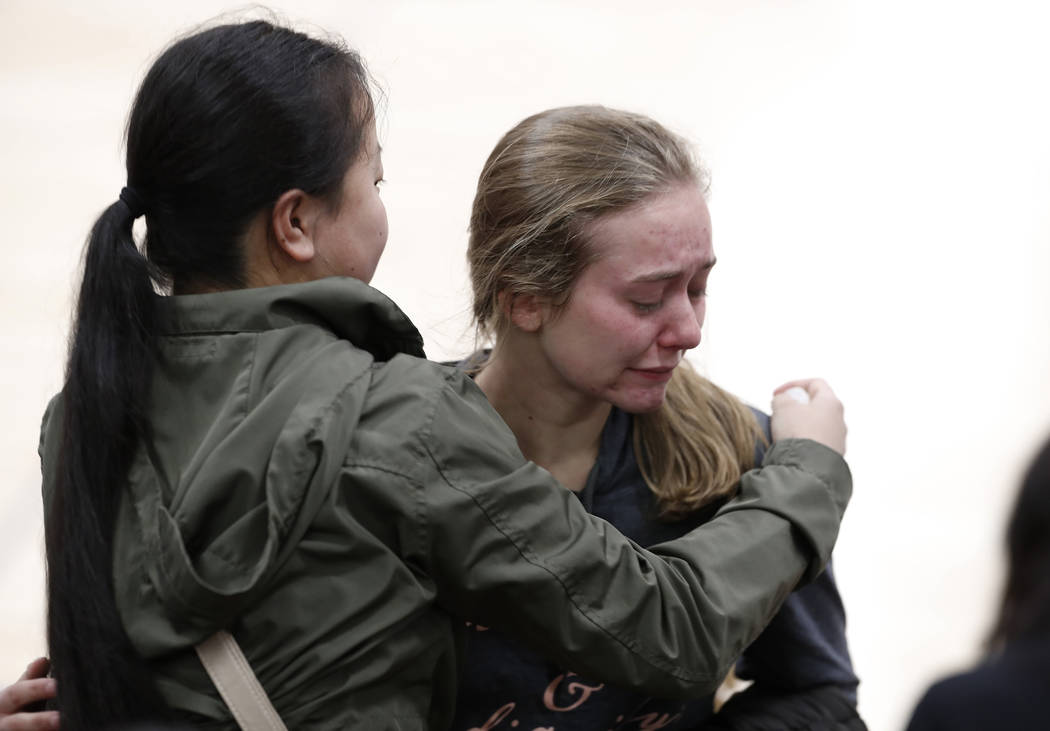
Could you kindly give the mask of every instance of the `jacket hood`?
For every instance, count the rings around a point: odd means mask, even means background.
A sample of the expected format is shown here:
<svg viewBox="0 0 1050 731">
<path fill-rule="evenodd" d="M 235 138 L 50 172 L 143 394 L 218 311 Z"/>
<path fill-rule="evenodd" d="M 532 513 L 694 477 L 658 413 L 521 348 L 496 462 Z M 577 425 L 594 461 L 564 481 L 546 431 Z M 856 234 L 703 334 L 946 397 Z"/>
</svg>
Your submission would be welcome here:
<svg viewBox="0 0 1050 731">
<path fill-rule="evenodd" d="M 305 283 L 245 289 L 205 294 L 157 298 L 161 332 L 169 335 L 220 333 L 259 332 L 302 324 L 315 324 L 369 353 L 378 361 L 386 361 L 401 352 L 423 357 L 423 339 L 415 326 L 399 307 L 384 294 L 359 280 L 343 277 L 332 277 Z"/>
<path fill-rule="evenodd" d="M 129 632 L 149 654 L 197 641 L 228 622 L 268 589 L 269 581 L 290 556 L 333 488 L 367 394 L 374 363 L 403 352 L 422 357 L 422 338 L 407 317 L 383 294 L 354 279 L 327 279 L 303 284 L 159 299 L 161 327 L 150 408 L 150 429 L 129 473 L 128 491 L 119 516 L 115 556 L 118 598 Z"/>
</svg>

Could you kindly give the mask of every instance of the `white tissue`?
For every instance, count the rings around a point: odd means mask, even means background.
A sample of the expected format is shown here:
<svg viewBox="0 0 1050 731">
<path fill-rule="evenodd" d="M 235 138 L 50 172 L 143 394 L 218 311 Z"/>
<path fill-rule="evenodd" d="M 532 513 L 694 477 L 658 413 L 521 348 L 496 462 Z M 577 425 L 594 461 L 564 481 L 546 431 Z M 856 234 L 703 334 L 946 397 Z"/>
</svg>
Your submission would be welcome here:
<svg viewBox="0 0 1050 731">
<path fill-rule="evenodd" d="M 800 403 L 810 403 L 810 398 L 808 392 L 802 387 L 795 386 L 790 388 L 782 393 Z"/>
</svg>

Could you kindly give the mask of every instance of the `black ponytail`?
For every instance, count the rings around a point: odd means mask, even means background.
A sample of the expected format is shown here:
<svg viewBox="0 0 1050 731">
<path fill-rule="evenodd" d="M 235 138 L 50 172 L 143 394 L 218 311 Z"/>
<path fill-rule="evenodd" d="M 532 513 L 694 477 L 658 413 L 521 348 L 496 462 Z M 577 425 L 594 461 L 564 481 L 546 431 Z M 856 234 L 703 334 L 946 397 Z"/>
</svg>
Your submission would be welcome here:
<svg viewBox="0 0 1050 731">
<path fill-rule="evenodd" d="M 153 287 L 147 260 L 137 251 L 132 235 L 132 216 L 124 202 L 116 202 L 101 215 L 89 236 L 63 395 L 63 437 L 57 469 L 56 492 L 47 515 L 46 536 L 48 560 L 49 619 L 48 634 L 53 673 L 59 682 L 63 729 L 80 727 L 79 721 L 138 721 L 162 717 L 161 705 L 143 663 L 133 651 L 120 622 L 113 597 L 112 548 L 114 521 L 122 481 L 145 423 L 142 411 L 150 373 L 153 324 Z"/>
<path fill-rule="evenodd" d="M 64 388 L 61 448 L 45 524 L 48 568 L 48 642 L 64 731 L 96 729 L 162 719 L 166 715 L 146 662 L 136 653 L 124 630 L 115 601 L 112 574 L 115 519 L 131 462 L 143 439 L 149 438 L 148 402 L 155 337 L 155 305 L 157 288 L 203 286 L 239 287 L 244 283 L 240 239 L 251 220 L 293 187 L 334 201 L 346 172 L 359 153 L 366 125 L 373 117 L 369 79 L 360 58 L 337 42 L 324 41 L 263 21 L 215 27 L 179 40 L 162 54 L 147 73 L 132 108 L 127 133 L 128 188 L 98 219 L 88 239 Z M 137 214 L 146 213 L 146 232 L 141 252 L 131 231 Z"/>
</svg>

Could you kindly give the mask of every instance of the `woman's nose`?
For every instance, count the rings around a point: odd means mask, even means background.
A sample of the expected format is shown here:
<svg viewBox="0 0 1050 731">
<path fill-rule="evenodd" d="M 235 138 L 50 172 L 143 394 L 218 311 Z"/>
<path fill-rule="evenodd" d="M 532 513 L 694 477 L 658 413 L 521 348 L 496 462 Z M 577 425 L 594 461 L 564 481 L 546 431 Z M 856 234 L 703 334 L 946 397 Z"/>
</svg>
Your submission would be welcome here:
<svg viewBox="0 0 1050 731">
<path fill-rule="evenodd" d="M 701 342 L 701 328 L 703 323 L 705 311 L 705 301 L 702 296 L 697 302 L 685 295 L 676 302 L 676 306 L 667 309 L 668 320 L 658 342 L 663 347 L 681 350 L 688 350 L 696 347 Z"/>
</svg>

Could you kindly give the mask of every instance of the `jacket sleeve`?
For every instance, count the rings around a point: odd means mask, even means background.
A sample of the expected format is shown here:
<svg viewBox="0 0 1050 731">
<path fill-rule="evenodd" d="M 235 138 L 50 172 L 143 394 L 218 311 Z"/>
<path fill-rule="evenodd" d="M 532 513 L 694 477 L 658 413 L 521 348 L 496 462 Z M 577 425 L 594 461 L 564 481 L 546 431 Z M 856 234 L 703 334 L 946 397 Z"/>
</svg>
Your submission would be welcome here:
<svg viewBox="0 0 1050 731">
<path fill-rule="evenodd" d="M 858 679 L 853 670 L 847 645 L 845 611 L 829 560 L 826 570 L 811 583 L 793 592 L 754 643 L 747 648 L 736 666 L 737 677 L 754 682 L 749 688 L 733 697 L 718 717 L 718 728 L 746 729 L 774 728 L 786 718 L 792 718 L 798 726 L 826 725 L 830 728 L 849 728 L 864 727 L 856 709 Z M 769 416 L 752 408 L 767 438 L 771 441 Z M 756 464 L 762 464 L 765 447 L 759 442 L 756 446 Z"/>
<path fill-rule="evenodd" d="M 784 691 L 800 690 L 823 685 L 834 685 L 842 688 L 848 697 L 855 699 L 858 680 L 852 669 L 845 633 L 845 612 L 830 562 L 825 571 L 810 584 L 792 593 L 764 631 L 744 653 L 736 668 L 739 678 Z"/>
<path fill-rule="evenodd" d="M 436 583 L 439 601 L 451 611 L 510 633 L 580 674 L 659 695 L 696 696 L 713 692 L 742 651 L 754 639 L 800 579 L 818 576 L 831 552 L 852 484 L 847 465 L 835 452 L 809 440 L 786 440 L 773 446 L 763 468 L 744 475 L 739 496 L 725 505 L 709 523 L 675 540 L 644 550 L 583 508 L 579 501 L 542 469 L 523 460 L 512 435 L 469 379 L 451 377 L 420 436 L 433 469 L 422 491 L 427 571 Z"/>
</svg>

